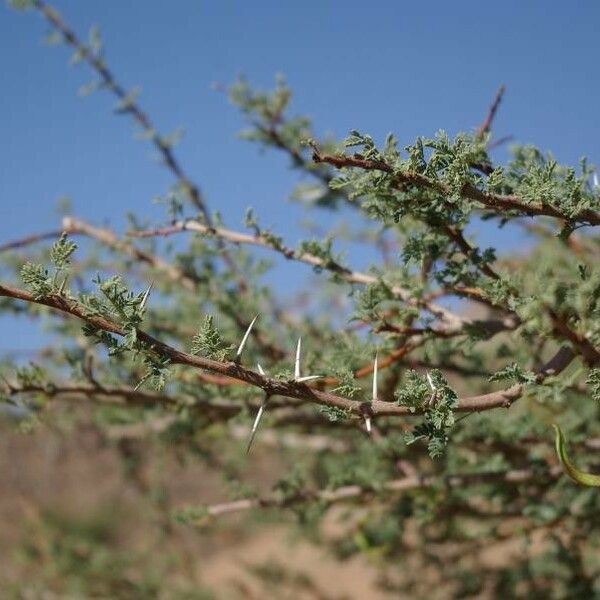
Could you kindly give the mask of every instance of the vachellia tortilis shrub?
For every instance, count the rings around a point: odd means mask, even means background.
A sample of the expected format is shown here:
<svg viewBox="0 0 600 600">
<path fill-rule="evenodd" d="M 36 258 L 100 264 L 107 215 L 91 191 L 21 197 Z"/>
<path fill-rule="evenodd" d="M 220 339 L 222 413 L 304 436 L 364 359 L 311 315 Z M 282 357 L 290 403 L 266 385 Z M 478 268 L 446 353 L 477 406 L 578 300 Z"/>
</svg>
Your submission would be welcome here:
<svg viewBox="0 0 600 600">
<path fill-rule="evenodd" d="M 116 96 L 116 112 L 130 118 L 173 176 L 173 185 L 163 199 L 167 213 L 161 224 L 134 217 L 125 235 L 67 214 L 58 229 L 2 245 L 1 313 L 24 312 L 44 323 L 64 341 L 27 367 L 3 364 L 1 390 L 5 404 L 19 408 L 18 426 L 50 423 L 59 405 L 77 400 L 92 406 L 102 430 L 124 421 L 141 427 L 178 452 L 220 467 L 231 485 L 231 497 L 212 505 L 180 505 L 175 497 L 168 519 L 200 533 L 235 513 L 296 521 L 303 533 L 322 543 L 321 522 L 341 506 L 348 521 L 331 546 L 342 558 L 364 552 L 400 573 L 396 592 L 425 598 L 424 580 L 443 582 L 455 597 L 490 592 L 500 597 L 595 597 L 600 594 L 599 475 L 594 475 L 593 454 L 600 446 L 600 190 L 593 165 L 564 166 L 534 146 L 514 146 L 508 164 L 495 164 L 491 157 L 493 120 L 505 90 L 501 88 L 480 128 L 451 139 L 442 131 L 401 147 L 392 133 L 381 144 L 357 128 L 345 140 L 319 139 L 307 118 L 290 114 L 291 91 L 281 79 L 272 91 L 255 90 L 243 78 L 225 90 L 248 124 L 242 138 L 287 155 L 293 167 L 307 175 L 293 197 L 318 212 L 352 208 L 363 229 L 313 237 L 293 247 L 250 209 L 232 229 L 213 211 L 176 152 L 176 137 L 159 134 L 135 93 L 125 88 L 104 60 L 99 31 L 80 39 L 52 6 L 40 0 L 12 1 L 15 8 L 39 13 L 51 26 L 50 42 L 65 45 L 94 77 L 86 90 Z M 322 311 L 290 311 L 280 302 L 277 286 L 267 285 L 265 251 L 286 264 L 298 261 L 316 273 L 310 292 Z M 489 226 L 522 228 L 537 240 L 527 252 L 499 255 L 471 225 L 484 222 Z M 276 449 L 287 468 L 270 493 L 258 493 L 243 475 L 265 446 Z M 537 542 L 493 572 L 476 564 L 479 550 L 510 539 Z M 382 251 L 380 261 L 359 272 L 342 255 L 343 244 L 358 238 Z"/>
</svg>

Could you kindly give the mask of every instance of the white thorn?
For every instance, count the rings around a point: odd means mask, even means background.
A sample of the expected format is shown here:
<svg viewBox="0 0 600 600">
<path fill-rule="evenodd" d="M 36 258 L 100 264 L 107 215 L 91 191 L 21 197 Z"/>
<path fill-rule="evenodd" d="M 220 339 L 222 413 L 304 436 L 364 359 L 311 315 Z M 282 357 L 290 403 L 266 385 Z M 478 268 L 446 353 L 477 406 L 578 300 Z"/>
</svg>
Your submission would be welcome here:
<svg viewBox="0 0 600 600">
<path fill-rule="evenodd" d="M 153 282 L 151 282 L 144 294 L 140 303 L 140 309 L 142 310 L 144 309 L 149 296 L 149 294 L 153 286 Z"/>
<path fill-rule="evenodd" d="M 237 351 L 236 356 L 236 357 L 240 357 L 241 354 L 248 338 L 251 331 L 259 315 L 256 315 L 249 325 L 242 339 Z"/>
<path fill-rule="evenodd" d="M 66 286 L 68 278 L 68 275 L 66 275 L 63 281 L 60 286 L 58 293 L 60 295 L 62 295 Z"/>
<path fill-rule="evenodd" d="M 428 371 L 426 374 L 426 376 L 427 380 L 430 386 L 432 391 L 435 391 L 436 389 L 433 383 L 433 381 L 431 376 Z"/>
<path fill-rule="evenodd" d="M 596 172 L 594 172 L 593 175 L 593 179 L 594 187 L 599 188 L 600 186 L 600 182 L 598 176 Z"/>
<path fill-rule="evenodd" d="M 311 375 L 309 376 L 303 376 L 295 379 L 296 382 L 304 382 L 319 379 L 325 376 L 321 375 Z"/>
<path fill-rule="evenodd" d="M 260 374 L 260 375 L 265 376 L 265 373 L 262 367 L 259 363 L 257 363 L 257 367 Z"/>
<path fill-rule="evenodd" d="M 372 430 L 372 425 L 370 416 L 365 418 L 365 423 L 366 429 L 369 434 L 371 434 Z"/>
<path fill-rule="evenodd" d="M 266 396 L 259 408 L 252 427 L 249 439 L 247 445 L 246 450 L 246 454 L 248 454 L 251 448 L 251 446 L 255 436 L 267 402 Z"/>
<path fill-rule="evenodd" d="M 300 367 L 301 345 L 301 336 L 298 340 L 296 351 L 295 364 L 294 379 L 297 380 L 300 378 Z"/>
<path fill-rule="evenodd" d="M 378 356 L 376 352 L 373 369 L 373 380 L 372 397 L 373 402 L 378 399 Z"/>
<path fill-rule="evenodd" d="M 435 398 L 436 388 L 433 383 L 433 380 L 429 372 L 426 372 L 426 377 L 429 384 L 431 388 L 432 392 L 431 396 L 428 403 L 430 405 L 434 404 L 433 403 Z"/>
</svg>

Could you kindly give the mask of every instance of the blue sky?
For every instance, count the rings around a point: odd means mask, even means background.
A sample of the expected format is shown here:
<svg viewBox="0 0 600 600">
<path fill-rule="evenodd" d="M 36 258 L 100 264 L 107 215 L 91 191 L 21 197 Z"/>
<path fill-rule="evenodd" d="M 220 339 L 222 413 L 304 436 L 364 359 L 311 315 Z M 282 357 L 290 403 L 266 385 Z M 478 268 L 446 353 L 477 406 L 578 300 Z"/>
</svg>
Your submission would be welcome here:
<svg viewBox="0 0 600 600">
<path fill-rule="evenodd" d="M 57 0 L 56 7 L 83 38 L 92 24 L 100 25 L 105 43 L 107 61 L 124 87 L 142 86 L 140 102 L 164 134 L 183 126 L 187 132 L 177 151 L 183 165 L 202 188 L 212 209 L 219 209 L 230 227 L 241 228 L 245 206 L 252 205 L 265 224 L 270 224 L 293 244 L 302 236 L 297 221 L 308 215 L 286 199 L 298 176 L 288 168 L 288 159 L 272 152 L 262 156 L 254 146 L 236 139 L 243 120 L 222 95 L 210 89 L 213 82 L 230 83 L 241 73 L 258 86 L 271 87 L 276 73 L 284 73 L 295 92 L 292 110 L 312 116 L 317 132 L 330 132 L 341 138 L 353 127 L 372 134 L 379 141 L 392 130 L 403 144 L 442 128 L 453 134 L 479 125 L 499 84 L 505 83 L 508 91 L 494 126 L 497 136 L 512 134 L 516 140 L 552 150 L 559 160 L 574 163 L 583 155 L 598 163 L 600 72 L 598 67 L 600 3 L 591 1 L 565 2 L 360 2 L 352 0 L 341 2 L 144 1 Z M 76 90 L 93 77 L 85 66 L 69 67 L 66 49 L 46 47 L 41 41 L 48 28 L 39 17 L 0 7 L 0 67 L 3 77 L 0 111 L 4 143 L 0 145 L 2 196 L 0 203 L 0 243 L 57 226 L 56 202 L 60 196 L 70 196 L 75 214 L 123 230 L 127 211 L 161 220 L 164 211 L 152 204 L 152 198 L 165 192 L 172 181 L 170 174 L 153 161 L 151 148 L 134 139 L 131 123 L 110 113 L 115 101 L 103 92 L 81 99 Z M 1 349 L 33 347 L 37 341 L 34 328 L 0 319 Z M 523 241 L 513 234 L 502 242 L 515 246 Z"/>
</svg>

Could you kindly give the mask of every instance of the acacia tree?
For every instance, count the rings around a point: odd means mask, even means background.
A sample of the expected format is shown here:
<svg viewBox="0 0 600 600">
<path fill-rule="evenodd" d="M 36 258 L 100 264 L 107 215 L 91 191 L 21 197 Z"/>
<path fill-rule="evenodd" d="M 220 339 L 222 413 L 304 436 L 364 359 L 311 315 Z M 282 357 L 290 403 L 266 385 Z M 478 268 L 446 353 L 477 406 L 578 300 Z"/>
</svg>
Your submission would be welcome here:
<svg viewBox="0 0 600 600">
<path fill-rule="evenodd" d="M 493 163 L 491 126 L 504 92 L 501 88 L 479 130 L 450 138 L 443 132 L 401 148 L 391 133 L 380 146 L 369 135 L 353 130 L 344 141 L 320 140 L 306 117 L 289 115 L 290 89 L 280 80 L 271 92 L 255 90 L 243 79 L 226 90 L 249 124 L 243 138 L 288 155 L 293 167 L 311 178 L 294 195 L 317 211 L 353 207 L 365 226 L 345 238 L 373 244 L 382 260 L 359 273 L 338 254 L 333 235 L 310 239 L 293 248 L 249 209 L 241 230 L 227 228 L 176 156 L 174 138 L 160 135 L 132 92 L 121 85 L 104 59 L 97 29 L 83 42 L 52 7 L 39 0 L 12 1 L 15 8 L 36 10 L 52 26 L 51 42 L 64 44 L 95 75 L 87 90 L 102 90 L 117 97 L 117 111 L 130 117 L 174 177 L 165 199 L 168 213 L 163 224 L 133 219 L 126 236 L 67 215 L 59 229 L 2 245 L 1 313 L 23 312 L 46 323 L 64 342 L 27 367 L 3 367 L 3 400 L 26 410 L 21 419 L 49 422 L 62 402 L 88 399 L 105 431 L 124 418 L 144 435 L 158 435 L 167 446 L 218 467 L 234 481 L 265 443 L 279 448 L 288 468 L 269 496 L 258 495 L 246 484 L 219 505 L 172 507 L 186 526 L 207 527 L 235 512 L 294 513 L 304 533 L 322 541 L 318 523 L 339 503 L 354 517 L 331 545 L 340 556 L 373 552 L 402 576 L 384 581 L 389 588 L 419 596 L 440 581 L 456 596 L 484 594 L 535 597 L 591 597 L 600 592 L 597 519 L 600 515 L 599 477 L 576 468 L 567 456 L 561 426 L 581 457 L 600 448 L 600 305 L 599 239 L 592 229 L 600 224 L 600 195 L 594 168 L 583 159 L 577 169 L 563 165 L 532 146 L 515 146 L 507 165 Z M 310 288 L 326 304 L 341 296 L 349 299 L 348 324 L 317 313 L 291 311 L 263 281 L 267 265 L 252 253 L 255 246 L 316 271 L 319 285 Z M 522 228 L 535 236 L 536 244 L 527 254 L 503 255 L 468 233 L 470 224 L 483 220 L 501 227 Z M 485 568 L 477 561 L 480 548 L 518 538 L 537 543 L 499 568 Z M 216 443 L 238 461 L 225 469 L 211 450 Z M 178 245 L 164 244 L 162 238 L 179 237 Z"/>
</svg>

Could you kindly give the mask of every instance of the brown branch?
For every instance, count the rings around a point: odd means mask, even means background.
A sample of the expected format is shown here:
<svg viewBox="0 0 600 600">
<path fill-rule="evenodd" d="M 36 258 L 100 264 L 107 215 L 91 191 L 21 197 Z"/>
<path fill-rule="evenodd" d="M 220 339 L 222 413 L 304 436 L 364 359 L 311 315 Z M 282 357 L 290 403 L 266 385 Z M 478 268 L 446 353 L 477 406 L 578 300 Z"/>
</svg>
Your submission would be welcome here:
<svg viewBox="0 0 600 600">
<path fill-rule="evenodd" d="M 182 269 L 149 252 L 140 249 L 128 242 L 119 238 L 116 234 L 109 229 L 97 227 L 79 219 L 71 217 L 64 217 L 62 222 L 64 233 L 84 235 L 93 239 L 114 250 L 122 253 L 137 261 L 144 263 L 166 275 L 168 279 L 179 284 L 188 291 L 192 292 L 196 290 L 196 286 L 201 282 L 197 279 Z"/>
<path fill-rule="evenodd" d="M 338 155 L 338 156 L 322 154 L 315 148 L 313 154 L 313 160 L 318 163 L 323 162 L 334 165 L 338 168 L 358 168 L 366 170 L 377 170 L 390 174 L 398 187 L 404 188 L 407 184 L 436 191 L 442 195 L 450 195 L 451 191 L 448 186 L 441 182 L 430 179 L 418 173 L 408 171 L 396 172 L 390 164 L 380 160 L 370 160 L 357 156 Z M 542 201 L 534 202 L 527 202 L 513 195 L 504 195 L 485 192 L 470 184 L 465 184 L 461 192 L 464 197 L 496 211 L 516 210 L 526 215 L 535 216 L 549 216 L 565 220 L 567 217 L 556 208 Z M 584 222 L 593 225 L 600 225 L 600 213 L 590 209 L 583 209 L 569 220 Z"/>
<path fill-rule="evenodd" d="M 217 228 L 211 229 L 201 223 L 194 221 L 187 220 L 177 222 L 165 227 L 146 230 L 134 230 L 129 232 L 129 236 L 140 238 L 166 236 L 185 231 L 192 231 L 207 235 L 218 236 L 232 243 L 253 245 L 271 249 L 278 252 L 288 259 L 297 261 L 328 270 L 342 276 L 347 281 L 354 283 L 375 283 L 378 279 L 369 275 L 351 270 L 331 261 L 327 262 L 320 258 L 308 253 L 299 253 L 288 246 L 281 244 L 274 246 L 265 236 L 247 234 L 223 228 Z M 458 328 L 457 324 L 453 327 L 446 327 L 442 329 L 415 330 L 414 334 L 419 335 L 419 339 L 407 344 L 380 361 L 379 368 L 383 370 L 393 364 L 424 343 L 428 338 L 423 334 L 434 335 L 441 337 L 452 337 L 460 335 L 462 327 Z M 461 326 L 470 322 L 466 319 L 432 303 L 421 303 L 408 297 L 408 292 L 394 285 L 391 292 L 410 303 L 418 303 L 426 306 L 429 311 L 442 317 L 447 321 L 451 318 L 456 320 L 461 319 Z M 519 322 L 514 319 L 500 321 L 492 321 L 480 322 L 485 326 L 489 326 L 491 331 L 514 329 Z M 360 378 L 370 375 L 374 369 L 371 363 L 355 373 L 355 378 Z M 452 233 L 466 245 L 470 255 L 473 251 L 460 232 Z M 339 382 L 334 378 L 327 378 L 323 381 L 329 385 L 334 385 Z M 377 331 L 392 331 L 391 326 L 378 328 Z"/>
<path fill-rule="evenodd" d="M 444 233 L 456 244 L 467 259 L 480 271 L 487 276 L 495 280 L 499 280 L 500 276 L 495 271 L 488 263 L 479 263 L 476 261 L 477 255 L 476 249 L 470 245 L 468 241 L 464 237 L 463 232 L 459 229 L 451 225 L 444 225 L 443 228 Z"/>
<path fill-rule="evenodd" d="M 67 398 L 96 397 L 107 398 L 113 402 L 144 406 L 159 405 L 175 405 L 180 399 L 157 391 L 136 389 L 126 386 L 109 386 L 78 383 L 39 385 L 28 385 L 20 386 L 10 383 L 7 388 L 10 395 L 24 395 L 42 393 L 49 398 L 58 397 Z"/>
<path fill-rule="evenodd" d="M 287 498 L 273 497 L 245 499 L 210 505 L 206 507 L 206 512 L 209 517 L 216 517 L 226 514 L 260 508 L 284 508 L 310 501 L 320 501 L 328 504 L 384 494 L 394 494 L 416 489 L 428 488 L 441 483 L 449 488 L 454 488 L 477 484 L 493 483 L 500 482 L 517 485 L 537 480 L 556 479 L 562 474 L 561 466 L 554 466 L 542 472 L 531 469 L 517 469 L 498 472 L 488 472 L 467 474 L 449 475 L 444 477 L 428 476 L 410 476 L 386 482 L 376 489 L 368 488 L 358 485 L 349 485 L 336 488 L 332 490 L 326 489 L 315 491 L 305 490 Z"/>
<path fill-rule="evenodd" d="M 461 334 L 458 332 L 449 332 L 443 329 L 437 329 L 429 327 L 421 327 L 399 326 L 386 322 L 384 322 L 373 330 L 377 333 L 382 332 L 388 332 L 403 336 L 411 336 L 420 335 L 434 337 L 447 338 L 456 336 Z"/>
<path fill-rule="evenodd" d="M 436 190 L 444 194 L 449 192 L 448 187 L 440 182 L 430 180 L 422 175 L 408 172 L 396 173 L 389 164 L 381 160 L 370 160 L 357 156 L 334 156 L 322 155 L 315 145 L 313 157 L 316 162 L 327 162 L 338 167 L 356 167 L 367 170 L 379 170 L 392 174 L 396 181 L 401 184 L 408 183 Z M 492 208 L 518 208 L 527 214 L 540 214 L 565 219 L 565 216 L 552 206 L 542 203 L 527 204 L 512 196 L 501 196 L 483 192 L 470 184 L 466 184 L 463 189 L 464 196 Z M 560 319 L 549 309 L 547 309 L 555 325 L 555 329 L 572 342 L 576 348 L 582 355 L 587 363 L 591 365 L 600 363 L 600 352 L 584 337 L 571 330 L 565 322 Z M 448 226 L 445 231 L 459 246 L 465 255 L 469 257 L 473 256 L 474 250 L 463 237 L 460 231 Z M 600 214 L 587 208 L 573 218 L 578 219 L 583 219 L 594 225 L 600 224 Z M 499 279 L 498 274 L 488 265 L 479 265 L 480 270 L 494 279 Z"/>
<path fill-rule="evenodd" d="M 63 231 L 50 231 L 31 235 L 0 245 L 0 252 L 12 250 L 50 239 L 58 239 Z"/>
<path fill-rule="evenodd" d="M 562 317 L 551 308 L 547 307 L 546 309 L 552 321 L 554 328 L 557 333 L 570 341 L 578 352 L 582 355 L 586 363 L 591 366 L 600 364 L 600 352 L 586 337 L 579 334 L 571 329 L 566 321 L 565 317 Z"/>
<path fill-rule="evenodd" d="M 142 330 L 138 330 L 137 337 L 149 350 L 164 358 L 168 358 L 172 364 L 181 364 L 234 378 L 261 389 L 269 396 L 280 396 L 345 410 L 364 418 L 365 414 L 372 416 L 409 416 L 423 411 L 414 411 L 410 408 L 379 400 L 368 403 L 353 400 L 315 389 L 303 383 L 271 379 L 245 368 L 234 362 L 221 362 L 180 351 L 160 341 Z M 97 329 L 121 336 L 126 334 L 120 325 L 106 318 L 88 314 L 85 309 L 74 300 L 55 294 L 39 298 L 24 290 L 0 284 L 0 296 L 7 297 L 46 306 L 74 316 L 86 322 Z M 463 398 L 459 400 L 457 410 L 469 412 L 509 406 L 522 395 L 523 386 L 517 385 L 510 388 L 479 396 Z M 569 348 L 563 347 L 557 353 L 538 373 L 538 382 L 542 382 L 545 377 L 558 374 L 573 360 L 574 354 Z"/>
<path fill-rule="evenodd" d="M 485 119 L 481 124 L 476 133 L 476 137 L 481 139 L 490 132 L 492 124 L 506 89 L 504 85 L 501 85 L 497 92 L 493 102 L 490 107 Z"/>
<path fill-rule="evenodd" d="M 20 385 L 4 380 L 7 395 L 14 396 L 36 394 L 43 394 L 49 398 L 58 398 L 66 400 L 91 399 L 101 399 L 113 403 L 149 407 L 154 406 L 175 407 L 184 400 L 188 402 L 191 410 L 215 420 L 217 418 L 228 420 L 247 408 L 254 410 L 259 408 L 262 398 L 251 401 L 237 402 L 214 400 L 208 402 L 195 400 L 193 396 L 185 395 L 172 395 L 152 390 L 137 389 L 129 386 L 104 385 L 99 383 L 88 384 L 84 383 L 50 383 L 46 385 Z M 284 399 L 280 400 L 273 399 L 269 405 L 269 411 L 297 408 L 301 404 Z"/>
<path fill-rule="evenodd" d="M 66 216 L 63 220 L 63 231 L 73 235 L 85 235 L 100 242 L 114 250 L 119 251 L 164 273 L 173 281 L 182 284 L 188 291 L 193 291 L 200 282 L 195 278 L 157 256 L 142 250 L 119 238 L 109 229 L 96 227 L 84 221 Z M 164 228 L 129 232 L 131 237 L 149 237 L 164 236 L 188 230 L 211 235 L 219 235 L 230 242 L 251 244 L 263 247 L 273 248 L 266 239 L 222 228 L 211 230 L 203 224 L 193 221 L 182 221 Z M 403 331 L 404 334 L 416 335 L 420 336 L 418 343 L 413 342 L 395 351 L 381 360 L 379 366 L 382 370 L 397 362 L 428 339 L 424 334 L 446 337 L 452 337 L 461 333 L 459 328 L 452 329 L 426 330 Z M 327 266 L 321 258 L 308 254 L 299 255 L 296 251 L 283 245 L 279 250 L 287 259 L 294 259 L 315 266 Z M 268 352 L 272 358 L 279 359 L 286 355 L 283 351 L 266 340 L 257 327 L 253 333 L 262 349 Z M 234 379 L 205 373 L 200 376 L 203 381 L 221 386 L 240 384 Z M 364 273 L 353 272 L 347 269 L 349 281 L 367 283 L 370 279 L 373 284 L 377 279 Z M 370 363 L 355 373 L 356 378 L 366 377 L 372 373 L 373 367 Z M 19 245 L 30 243 L 51 234 L 43 234 L 19 240 Z M 237 325 L 244 331 L 249 325 L 235 314 Z M 389 325 L 380 327 L 378 331 L 400 331 Z M 324 384 L 333 385 L 338 383 L 335 378 L 326 378 Z M 437 306 L 428 302 L 429 307 L 435 311 Z M 504 328 L 514 327 L 497 322 Z M 393 292 L 402 288 L 392 288 Z M 61 234 L 57 232 L 56 238 Z"/>
<path fill-rule="evenodd" d="M 487 146 L 488 151 L 498 147 L 507 143 L 508 142 L 513 140 L 514 136 L 510 134 L 509 134 L 489 143 Z"/>
<path fill-rule="evenodd" d="M 466 410 L 477 411 L 481 411 L 502 406 L 508 408 L 523 395 L 524 387 L 522 384 L 517 384 L 506 389 L 467 398 L 461 401 L 461 407 Z M 544 365 L 537 372 L 536 382 L 541 383 L 548 377 L 559 375 L 575 358 L 574 352 L 566 346 L 562 346 L 554 356 Z"/>
<path fill-rule="evenodd" d="M 191 220 L 178 221 L 169 226 L 146 230 L 130 231 L 129 235 L 133 237 L 149 237 L 166 236 L 186 231 L 190 231 L 206 235 L 213 235 L 232 243 L 251 245 L 276 251 L 289 260 L 294 260 L 335 273 L 347 282 L 369 285 L 379 282 L 377 277 L 350 269 L 332 261 L 326 261 L 321 258 L 309 253 L 300 253 L 292 248 L 283 244 L 275 245 L 264 235 L 253 235 L 219 227 L 212 229 L 199 222 Z M 448 326 L 457 329 L 462 328 L 469 320 L 439 305 L 413 298 L 407 290 L 398 286 L 391 286 L 392 293 L 403 301 L 415 306 L 421 306 L 437 317 L 446 322 Z"/>
<path fill-rule="evenodd" d="M 275 125 L 267 127 L 259 123 L 254 123 L 258 130 L 271 140 L 274 146 L 288 154 L 292 160 L 293 164 L 298 168 L 303 169 L 304 171 L 320 181 L 328 188 L 333 177 L 327 173 L 320 170 L 315 170 L 314 165 L 309 159 L 305 158 L 299 150 L 287 144 L 280 134 Z"/>
<path fill-rule="evenodd" d="M 33 385 L 19 386 L 9 383 L 7 392 L 11 396 L 36 394 L 40 393 L 49 398 L 55 398 L 65 400 L 93 399 L 131 406 L 141 406 L 146 407 L 159 405 L 167 407 L 171 406 L 175 407 L 183 398 L 192 399 L 188 396 L 174 396 L 151 390 L 136 389 L 128 386 L 107 386 L 99 384 L 72 383 L 43 385 Z M 197 411 L 213 420 L 218 417 L 228 419 L 236 415 L 244 409 L 244 405 L 227 402 L 210 401 L 194 403 L 192 410 Z"/>
<path fill-rule="evenodd" d="M 350 269 L 331 261 L 327 261 L 308 253 L 300 253 L 285 244 L 273 245 L 265 235 L 253 235 L 218 227 L 211 230 L 203 224 L 196 221 L 187 220 L 176 222 L 169 226 L 145 230 L 136 230 L 128 232 L 130 236 L 143 238 L 150 237 L 167 236 L 186 231 L 191 231 L 207 235 L 218 236 L 232 243 L 252 245 L 273 250 L 281 254 L 289 260 L 293 260 L 324 269 L 334 273 L 350 283 L 373 284 L 379 281 L 376 277 Z M 450 337 L 460 333 L 465 324 L 470 324 L 470 320 L 428 300 L 412 298 L 407 290 L 398 286 L 392 286 L 391 290 L 394 295 L 411 305 L 421 306 L 448 324 L 437 331 L 439 335 Z M 450 236 L 461 248 L 470 260 L 474 254 L 474 250 L 465 239 L 460 231 L 448 226 Z M 495 279 L 499 277 L 489 265 L 485 264 L 478 267 L 487 275 Z M 498 321 L 497 325 L 505 328 L 506 323 Z M 509 324 L 508 328 L 514 328 L 513 324 Z"/>
</svg>

